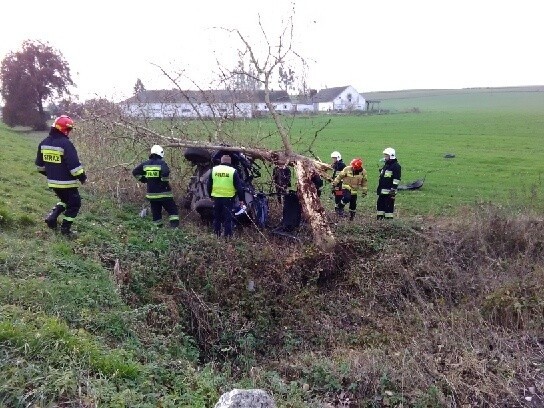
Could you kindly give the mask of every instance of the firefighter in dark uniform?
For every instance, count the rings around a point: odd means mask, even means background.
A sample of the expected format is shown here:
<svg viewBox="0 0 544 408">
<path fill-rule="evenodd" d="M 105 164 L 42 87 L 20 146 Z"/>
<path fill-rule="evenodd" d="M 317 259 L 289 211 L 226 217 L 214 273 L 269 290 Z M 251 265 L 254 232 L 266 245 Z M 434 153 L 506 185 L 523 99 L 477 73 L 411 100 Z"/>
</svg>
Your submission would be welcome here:
<svg viewBox="0 0 544 408">
<path fill-rule="evenodd" d="M 160 145 L 155 145 L 151 148 L 149 160 L 141 163 L 132 171 L 133 176 L 141 182 L 147 184 L 147 192 L 146 197 L 150 203 L 153 221 L 157 227 L 162 227 L 163 223 L 162 216 L 163 207 L 169 215 L 169 222 L 171 227 L 176 228 L 179 226 L 179 217 L 178 208 L 174 200 L 172 191 L 169 182 L 170 169 L 167 164 L 163 159 L 164 155 L 164 150 Z"/>
<path fill-rule="evenodd" d="M 237 194 L 242 208 L 244 204 L 244 193 L 243 184 L 236 169 L 231 166 L 231 157 L 227 155 L 223 155 L 220 160 L 220 164 L 213 167 L 208 180 L 208 192 L 214 203 L 214 215 L 213 226 L 215 234 L 220 238 L 222 229 L 225 237 L 228 238 L 233 235 L 233 215 L 234 199 Z"/>
<path fill-rule="evenodd" d="M 343 216 L 344 214 L 344 208 L 346 204 L 349 204 L 350 221 L 354 219 L 357 205 L 357 198 L 360 192 L 363 198 L 366 197 L 368 190 L 367 172 L 363 167 L 362 159 L 356 158 L 351 161 L 350 166 L 345 167 L 337 176 L 333 182 L 334 187 L 341 186 L 342 195 L 338 203 L 335 207 L 335 210 L 338 215 Z"/>
<path fill-rule="evenodd" d="M 47 137 L 40 142 L 35 163 L 39 172 L 47 177 L 48 187 L 52 189 L 60 200 L 44 220 L 49 228 L 56 229 L 58 217 L 64 212 L 64 216 L 60 230 L 63 235 L 71 237 L 75 236 L 75 232 L 71 230 L 71 226 L 81 207 L 81 199 L 78 189 L 78 183 L 84 184 L 87 178 L 84 169 L 79 160 L 77 151 L 69 138 L 69 134 L 74 126 L 73 120 L 68 115 L 61 115 L 55 120 Z"/>
<path fill-rule="evenodd" d="M 341 155 L 337 150 L 331 153 L 333 173 L 331 179 L 328 181 L 331 181 L 335 179 L 338 173 L 342 171 L 346 166 L 342 159 Z M 343 194 L 342 190 L 341 185 L 333 186 L 332 193 L 334 197 L 335 203 L 335 209 L 337 209 L 341 202 Z"/>
<path fill-rule="evenodd" d="M 379 180 L 377 190 L 377 219 L 392 219 L 394 215 L 394 206 L 397 189 L 401 179 L 401 165 L 397 162 L 396 153 L 394 149 L 389 147 L 383 151 L 385 163 L 380 172 Z"/>
</svg>

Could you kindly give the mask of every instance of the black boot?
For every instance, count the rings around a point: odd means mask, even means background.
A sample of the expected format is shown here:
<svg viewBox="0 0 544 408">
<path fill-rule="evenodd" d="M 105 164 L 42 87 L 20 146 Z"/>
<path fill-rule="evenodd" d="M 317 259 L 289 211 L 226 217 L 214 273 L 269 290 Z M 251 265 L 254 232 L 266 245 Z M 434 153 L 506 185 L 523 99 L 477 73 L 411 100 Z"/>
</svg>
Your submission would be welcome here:
<svg viewBox="0 0 544 408">
<path fill-rule="evenodd" d="M 75 231 L 71 231 L 72 222 L 71 221 L 63 220 L 60 231 L 62 235 L 66 236 L 67 238 L 72 239 L 77 237 L 77 233 Z"/>
<path fill-rule="evenodd" d="M 179 226 L 179 220 L 172 220 L 168 223 L 170 223 L 170 227 L 173 228 L 178 228 Z"/>
<path fill-rule="evenodd" d="M 355 215 L 355 211 L 350 211 L 349 220 L 352 221 L 354 219 Z"/>
<path fill-rule="evenodd" d="M 46 217 L 44 220 L 47 225 L 50 229 L 56 229 L 57 227 L 57 219 L 60 214 L 65 210 L 64 206 L 58 205 L 56 205 Z"/>
</svg>

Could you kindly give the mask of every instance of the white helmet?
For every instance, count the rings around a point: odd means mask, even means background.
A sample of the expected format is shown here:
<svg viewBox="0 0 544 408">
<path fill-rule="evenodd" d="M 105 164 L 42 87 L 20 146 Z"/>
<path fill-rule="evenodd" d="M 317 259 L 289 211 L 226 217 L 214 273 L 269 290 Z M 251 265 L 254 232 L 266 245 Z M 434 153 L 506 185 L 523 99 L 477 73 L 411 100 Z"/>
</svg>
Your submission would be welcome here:
<svg viewBox="0 0 544 408">
<path fill-rule="evenodd" d="M 390 159 L 396 159 L 396 153 L 394 148 L 388 147 L 383 152 L 383 154 L 385 154 L 389 155 Z"/>
<path fill-rule="evenodd" d="M 337 151 L 333 151 L 331 154 L 331 158 L 337 158 L 337 160 L 341 160 L 341 154 Z"/>
<path fill-rule="evenodd" d="M 161 157 L 161 158 L 164 157 L 164 152 L 163 148 L 159 145 L 153 145 L 151 149 L 151 154 L 155 154 Z"/>
</svg>

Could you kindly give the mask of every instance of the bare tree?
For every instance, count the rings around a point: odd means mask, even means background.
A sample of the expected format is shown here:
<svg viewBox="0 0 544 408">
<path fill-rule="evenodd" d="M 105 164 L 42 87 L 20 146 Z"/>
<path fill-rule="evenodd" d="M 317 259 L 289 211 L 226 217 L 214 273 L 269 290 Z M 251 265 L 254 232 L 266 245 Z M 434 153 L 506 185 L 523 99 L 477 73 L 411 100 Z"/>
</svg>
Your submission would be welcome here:
<svg viewBox="0 0 544 408">
<path fill-rule="evenodd" d="M 235 33 L 243 45 L 240 55 L 248 56 L 250 70 L 244 73 L 248 76 L 252 76 L 261 83 L 265 92 L 265 100 L 267 108 L 275 123 L 282 141 L 284 161 L 294 165 L 298 186 L 298 194 L 304 211 L 309 221 L 316 244 L 324 250 L 330 250 L 334 245 L 335 239 L 327 221 L 325 211 L 317 195 L 317 191 L 310 178 L 315 171 L 319 171 L 314 162 L 294 153 L 288 129 L 285 125 L 283 118 L 277 111 L 270 99 L 271 89 L 271 84 L 274 78 L 278 78 L 281 83 L 287 87 L 293 87 L 295 80 L 295 69 L 289 65 L 290 61 L 297 60 L 304 65 L 304 59 L 292 49 L 293 31 L 293 16 L 291 16 L 278 39 L 277 45 L 273 46 L 270 42 L 259 17 L 259 27 L 268 51 L 265 58 L 259 59 L 256 54 L 252 45 L 240 31 L 236 29 L 226 31 Z"/>
<path fill-rule="evenodd" d="M 222 81 L 225 85 L 225 89 L 237 91 L 255 91 L 261 89 L 262 85 L 255 71 L 250 67 L 246 68 L 243 54 L 240 54 L 237 66 L 231 71 L 221 71 L 222 77 L 223 75 Z"/>
<path fill-rule="evenodd" d="M 288 163 L 294 167 L 298 186 L 297 192 L 317 246 L 325 251 L 330 251 L 335 246 L 335 239 L 327 221 L 325 212 L 311 178 L 315 172 L 327 177 L 325 172 L 330 166 L 317 160 L 294 151 L 289 130 L 285 117 L 279 113 L 271 100 L 272 84 L 282 81 L 284 85 L 293 88 L 296 84 L 297 78 L 294 72 L 305 72 L 294 68 L 296 64 L 305 64 L 305 60 L 292 49 L 293 31 L 293 19 L 291 16 L 274 46 L 270 42 L 259 17 L 260 33 L 264 39 L 265 49 L 265 57 L 261 58 L 257 56 L 256 49 L 238 29 L 222 29 L 234 36 L 242 46 L 237 51 L 238 62 L 233 70 L 221 69 L 221 79 L 227 89 L 235 87 L 249 87 L 263 90 L 266 107 L 275 124 L 282 146 L 281 150 L 272 150 L 259 147 L 243 147 L 234 143 L 236 135 L 229 136 L 223 131 L 227 119 L 221 116 L 205 117 L 200 113 L 200 106 L 193 102 L 195 92 L 203 96 L 212 94 L 202 89 L 195 83 L 199 91 L 184 91 L 180 84 L 179 80 L 185 73 L 172 73 L 157 65 L 162 72 L 174 85 L 175 91 L 190 103 L 208 137 L 204 142 L 201 138 L 193 139 L 187 134 L 173 128 L 169 135 L 163 131 L 153 130 L 151 126 L 120 117 L 115 121 L 110 118 L 101 125 L 105 128 L 111 129 L 110 134 L 116 134 L 114 127 L 124 129 L 130 136 L 118 136 L 126 140 L 121 144 L 126 148 L 128 144 L 134 147 L 133 152 L 141 151 L 142 141 L 156 141 L 166 146 L 179 147 L 200 147 L 210 150 L 216 149 L 238 151 L 274 164 Z M 210 112 L 214 113 L 214 100 L 209 100 Z M 134 162 L 124 155 L 124 165 Z M 305 150 L 311 154 L 312 145 Z M 319 132 L 316 130 L 312 146 Z M 224 141 L 229 143 L 230 147 L 225 147 Z"/>
</svg>

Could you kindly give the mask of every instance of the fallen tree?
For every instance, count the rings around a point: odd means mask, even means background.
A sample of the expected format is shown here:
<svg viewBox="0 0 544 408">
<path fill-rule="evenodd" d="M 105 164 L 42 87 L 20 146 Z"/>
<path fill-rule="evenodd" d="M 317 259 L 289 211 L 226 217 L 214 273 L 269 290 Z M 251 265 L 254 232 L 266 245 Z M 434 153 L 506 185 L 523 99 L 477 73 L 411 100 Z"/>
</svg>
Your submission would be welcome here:
<svg viewBox="0 0 544 408">
<path fill-rule="evenodd" d="M 282 149 L 274 150 L 259 147 L 227 146 L 219 142 L 226 142 L 219 137 L 225 117 L 217 116 L 210 122 L 199 116 L 199 120 L 210 135 L 207 141 L 194 141 L 178 130 L 171 129 L 171 134 L 167 136 L 121 116 L 116 120 L 100 121 L 104 127 L 112 137 L 127 138 L 133 146 L 141 145 L 141 136 L 145 135 L 146 139 L 161 143 L 164 147 L 183 148 L 195 147 L 211 150 L 234 151 L 244 153 L 252 158 L 278 165 L 288 164 L 294 168 L 297 185 L 297 192 L 303 211 L 312 232 L 313 239 L 317 247 L 327 253 L 335 247 L 335 238 L 327 221 L 325 212 L 311 178 L 316 172 L 329 181 L 326 171 L 332 169 L 329 165 L 320 161 L 317 157 L 310 157 L 294 152 L 288 129 L 284 122 L 284 118 L 279 114 L 270 99 L 271 89 L 271 81 L 279 75 L 281 83 L 288 86 L 293 84 L 295 71 L 288 62 L 292 57 L 304 63 L 300 56 L 292 50 L 292 35 L 293 27 L 291 18 L 279 39 L 277 45 L 271 46 L 259 20 L 267 52 L 264 58 L 260 58 L 239 30 L 225 30 L 234 35 L 242 42 L 243 48 L 237 52 L 250 66 L 245 70 L 246 63 L 241 64 L 234 70 L 222 70 L 225 80 L 237 76 L 247 77 L 264 89 L 264 98 L 267 109 L 276 126 L 282 145 Z M 186 93 L 175 79 L 179 76 L 169 74 L 163 69 L 159 67 L 182 95 Z M 311 148 L 319 132 L 327 125 L 315 132 L 315 136 L 307 151 L 312 154 Z M 119 128 L 129 131 L 129 135 L 116 132 Z M 132 162 L 120 165 L 126 169 Z M 215 130 L 208 127 L 211 123 L 215 124 Z M 174 137 L 173 134 L 178 134 L 184 137 Z M 209 107 L 213 107 L 212 100 Z M 99 116 L 95 120 L 101 120 Z"/>
<path fill-rule="evenodd" d="M 145 134 L 162 143 L 164 147 L 179 148 L 186 148 L 197 147 L 212 151 L 222 150 L 242 153 L 254 159 L 258 159 L 276 165 L 281 165 L 286 163 L 294 168 L 297 184 L 297 194 L 301 203 L 303 211 L 310 226 L 315 244 L 325 252 L 329 252 L 334 247 L 335 239 L 327 221 L 325 211 L 317 194 L 316 186 L 311 181 L 312 174 L 316 172 L 326 179 L 330 179 L 327 170 L 332 170 L 331 166 L 317 159 L 293 152 L 292 149 L 274 150 L 263 148 L 236 146 L 227 146 L 208 142 L 187 140 L 161 134 L 151 129 L 124 119 L 114 121 L 108 121 L 107 125 L 124 128 L 135 134 Z M 106 122 L 95 118 L 101 122 L 106 126 Z M 284 139 L 288 142 L 288 138 Z"/>
</svg>

